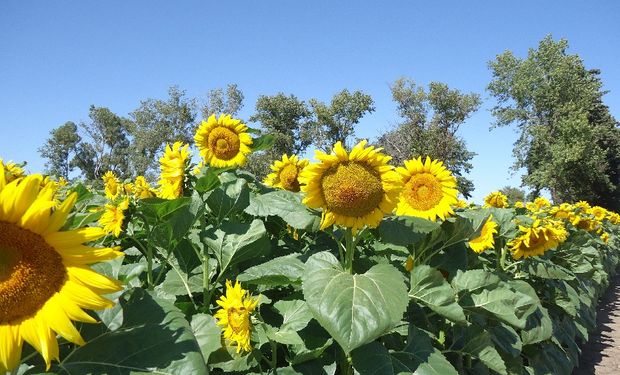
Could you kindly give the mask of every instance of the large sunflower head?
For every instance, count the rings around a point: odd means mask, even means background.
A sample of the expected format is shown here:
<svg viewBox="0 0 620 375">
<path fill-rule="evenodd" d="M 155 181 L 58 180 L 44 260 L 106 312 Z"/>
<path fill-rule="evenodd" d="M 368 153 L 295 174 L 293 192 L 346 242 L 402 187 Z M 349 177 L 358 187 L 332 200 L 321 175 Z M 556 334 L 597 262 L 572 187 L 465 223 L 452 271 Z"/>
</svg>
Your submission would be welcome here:
<svg viewBox="0 0 620 375">
<path fill-rule="evenodd" d="M 484 198 L 484 207 L 508 208 L 508 200 L 506 195 L 499 191 L 495 191 L 493 192 L 492 192 Z"/>
<path fill-rule="evenodd" d="M 569 235 L 561 222 L 553 220 L 544 220 L 536 219 L 530 227 L 519 226 L 521 234 L 513 240 L 507 243 L 515 259 L 519 259 L 523 257 L 528 257 L 541 255 L 548 250 L 556 247 L 561 243 L 565 241 Z"/>
<path fill-rule="evenodd" d="M 323 212 L 321 224 L 321 230 L 335 224 L 350 228 L 355 232 L 363 226 L 376 227 L 385 214 L 389 214 L 395 206 L 397 198 L 402 186 L 401 180 L 391 166 L 387 164 L 391 157 L 383 154 L 373 146 L 366 147 L 367 140 L 359 142 L 349 153 L 343 148 L 341 141 L 335 144 L 331 153 L 327 154 L 321 151 L 316 151 L 316 157 L 320 162 L 308 165 L 301 173 L 298 181 L 302 184 L 301 189 L 306 195 L 302 202 L 312 208 L 322 208 Z"/>
<path fill-rule="evenodd" d="M 270 167 L 273 172 L 266 176 L 264 183 L 269 186 L 295 192 L 301 191 L 300 190 L 299 176 L 301 172 L 310 162 L 306 159 L 299 160 L 298 155 L 293 155 L 289 158 L 285 153 L 280 160 L 276 160 Z"/>
<path fill-rule="evenodd" d="M 113 200 L 122 192 L 122 185 L 116 175 L 112 171 L 108 171 L 103 175 L 102 179 L 104 183 L 104 190 L 105 194 L 108 199 Z"/>
<path fill-rule="evenodd" d="M 422 217 L 433 221 L 439 218 L 444 219 L 454 213 L 451 206 L 455 205 L 458 201 L 457 196 L 458 192 L 456 188 L 456 178 L 445 167 L 441 161 L 433 160 L 429 157 L 423 162 L 421 157 L 416 159 L 405 161 L 405 168 L 401 167 L 397 168 L 397 172 L 401 175 L 404 186 L 399 198 L 396 210 L 396 215 L 404 215 Z"/>
<path fill-rule="evenodd" d="M 80 345 L 85 343 L 72 321 L 95 323 L 96 322 L 84 309 L 98 310 L 110 307 L 114 304 L 101 296 L 121 290 L 119 283 L 93 271 L 88 265 L 115 258 L 123 254 L 112 248 L 92 248 L 84 244 L 106 235 L 101 228 L 89 227 L 60 232 L 78 196 L 74 192 L 57 206 L 54 200 L 55 189 L 50 185 L 41 186 L 42 175 L 30 175 L 7 183 L 4 175 L 0 173 L 0 373 L 13 369 L 19 364 L 23 342 L 27 342 L 42 355 L 49 369 L 52 358 L 59 360 L 59 349 L 56 337 L 57 333 L 68 341 Z"/>
<path fill-rule="evenodd" d="M 185 177 L 185 171 L 187 167 L 189 156 L 188 144 L 177 141 L 171 146 L 167 144 L 164 153 L 164 154 L 160 159 L 160 178 L 159 182 L 160 186 L 159 197 L 165 199 L 174 199 L 180 197 L 183 193 L 183 184 Z"/>
<path fill-rule="evenodd" d="M 243 350 L 247 352 L 251 351 L 251 346 L 250 342 L 252 325 L 251 326 L 250 315 L 256 308 L 258 304 L 258 299 L 251 296 L 243 289 L 237 280 L 233 286 L 232 281 L 226 280 L 226 293 L 215 302 L 222 308 L 216 312 L 214 316 L 217 320 L 217 324 L 223 328 L 223 337 L 237 347 L 237 354 Z"/>
<path fill-rule="evenodd" d="M 482 227 L 480 235 L 476 238 L 469 241 L 469 245 L 471 249 L 478 253 L 482 253 L 484 250 L 493 248 L 495 243 L 494 240 L 494 236 L 497 232 L 498 224 L 492 220 L 492 214 Z"/>
<path fill-rule="evenodd" d="M 103 229 L 107 234 L 112 234 L 116 237 L 119 237 L 122 230 L 123 223 L 125 219 L 125 212 L 129 206 L 129 198 L 125 197 L 118 205 L 112 204 L 106 204 L 104 212 L 99 220 L 99 222 Z"/>
<path fill-rule="evenodd" d="M 204 119 L 196 132 L 194 139 L 197 146 L 204 161 L 214 167 L 218 167 L 241 166 L 245 164 L 247 155 L 251 152 L 252 138 L 248 132 L 247 126 L 238 119 L 234 119 L 229 115 L 221 115 L 216 119 L 215 115 L 211 115 L 205 122 Z"/>
</svg>

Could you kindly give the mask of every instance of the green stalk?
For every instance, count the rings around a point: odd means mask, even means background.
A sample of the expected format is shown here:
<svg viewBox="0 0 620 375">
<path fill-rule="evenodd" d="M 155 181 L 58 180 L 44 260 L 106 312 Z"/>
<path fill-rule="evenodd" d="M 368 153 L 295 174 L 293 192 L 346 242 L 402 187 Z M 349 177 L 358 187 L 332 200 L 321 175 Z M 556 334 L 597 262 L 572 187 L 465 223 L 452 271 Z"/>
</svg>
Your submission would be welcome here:
<svg viewBox="0 0 620 375">
<path fill-rule="evenodd" d="M 352 274 L 353 272 L 353 261 L 356 242 L 354 241 L 353 234 L 351 228 L 347 228 L 345 232 L 345 270 Z"/>
</svg>

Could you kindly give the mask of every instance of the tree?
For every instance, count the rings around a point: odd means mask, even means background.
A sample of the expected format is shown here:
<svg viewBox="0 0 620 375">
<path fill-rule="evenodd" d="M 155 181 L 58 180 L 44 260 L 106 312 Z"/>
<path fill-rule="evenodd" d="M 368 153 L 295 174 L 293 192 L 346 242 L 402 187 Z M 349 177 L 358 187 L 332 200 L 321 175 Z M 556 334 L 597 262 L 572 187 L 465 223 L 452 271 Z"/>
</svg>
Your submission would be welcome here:
<svg viewBox="0 0 620 375">
<path fill-rule="evenodd" d="M 71 164 L 71 156 L 75 153 L 77 144 L 82 140 L 78 133 L 76 124 L 70 121 L 50 131 L 50 138 L 47 139 L 45 144 L 38 150 L 42 158 L 46 159 L 46 173 L 68 179 L 69 174 L 73 168 Z"/>
<path fill-rule="evenodd" d="M 203 118 L 208 118 L 211 114 L 219 115 L 225 113 L 233 116 L 237 115 L 242 108 L 244 97 L 243 93 L 236 84 L 229 84 L 227 87 L 225 92 L 220 88 L 210 90 L 203 105 L 201 110 Z"/>
<path fill-rule="evenodd" d="M 93 182 L 98 181 L 105 172 L 109 170 L 113 171 L 121 178 L 131 177 L 129 166 L 130 144 L 127 129 L 130 120 L 118 116 L 105 107 L 96 107 L 91 105 L 89 112 L 90 123 L 81 122 L 79 126 L 85 134 L 77 144 L 75 155 L 71 161 L 71 167 L 78 167 L 86 179 Z"/>
<path fill-rule="evenodd" d="M 567 54 L 568 42 L 564 40 L 554 41 L 550 35 L 539 43 L 538 49 L 529 49 L 527 58 L 520 59 L 507 50 L 489 63 L 493 78 L 487 89 L 498 100 L 492 111 L 496 119 L 494 126 L 516 126 L 520 133 L 513 150 L 515 158 L 514 169 L 526 169 L 522 182 L 537 194 L 543 189 L 548 189 L 554 202 L 586 200 L 616 210 L 620 209 L 620 130 L 618 122 L 612 117 L 602 100 L 604 93 L 598 70 L 588 70 L 579 56 Z"/>
<path fill-rule="evenodd" d="M 132 140 L 131 144 L 132 168 L 134 174 L 153 177 L 156 173 L 158 166 L 158 156 L 162 151 L 167 143 L 172 144 L 176 141 L 181 141 L 192 144 L 195 129 L 196 109 L 196 100 L 185 97 L 185 92 L 174 85 L 168 89 L 168 100 L 148 99 L 141 101 L 140 107 L 129 114 L 132 120 L 128 125 L 128 130 Z"/>
<path fill-rule="evenodd" d="M 316 99 L 310 99 L 310 105 L 314 114 L 314 119 L 311 125 L 310 129 L 314 145 L 325 151 L 329 151 L 336 142 L 341 141 L 345 146 L 350 146 L 350 142 L 355 135 L 355 127 L 363 116 L 374 111 L 375 109 L 373 100 L 371 96 L 359 91 L 349 92 L 346 88 L 333 96 L 329 105 Z"/>
<path fill-rule="evenodd" d="M 479 108 L 481 102 L 478 94 L 473 93 L 465 94 L 455 89 L 450 89 L 445 83 L 431 82 L 427 91 L 410 79 L 400 78 L 391 86 L 392 96 L 397 105 L 397 111 L 403 121 L 394 128 L 379 136 L 377 144 L 383 147 L 386 153 L 393 157 L 393 162 L 399 164 L 408 159 L 427 156 L 443 161 L 446 166 L 457 178 L 459 192 L 465 197 L 469 199 L 474 188 L 472 181 L 466 178 L 464 174 L 469 172 L 473 166 L 470 162 L 475 154 L 467 149 L 465 141 L 456 134 L 459 128 L 471 114 Z"/>
<path fill-rule="evenodd" d="M 526 194 L 524 190 L 516 187 L 508 186 L 506 186 L 499 191 L 504 194 L 507 198 L 510 205 L 514 205 L 515 202 L 519 201 L 523 202 L 526 198 Z"/>
</svg>

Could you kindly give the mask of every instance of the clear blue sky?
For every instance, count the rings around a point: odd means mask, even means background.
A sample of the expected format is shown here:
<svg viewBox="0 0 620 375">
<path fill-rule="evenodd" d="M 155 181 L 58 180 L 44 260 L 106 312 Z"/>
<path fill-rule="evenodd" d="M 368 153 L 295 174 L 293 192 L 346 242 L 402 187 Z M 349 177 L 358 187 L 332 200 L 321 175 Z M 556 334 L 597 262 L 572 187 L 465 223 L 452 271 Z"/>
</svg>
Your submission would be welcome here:
<svg viewBox="0 0 620 375">
<path fill-rule="evenodd" d="M 0 0 L 0 156 L 7 160 L 28 161 L 30 172 L 43 171 L 43 163 L 36 150 L 42 145 L 52 129 L 68 121 L 86 120 L 89 105 L 106 106 L 120 115 L 127 115 L 145 98 L 165 98 L 168 86 L 179 85 L 190 96 L 201 97 L 210 89 L 236 82 L 245 94 L 246 104 L 241 116 L 246 118 L 253 113 L 255 100 L 260 94 L 292 93 L 303 99 L 314 97 L 325 100 L 341 89 L 362 90 L 372 95 L 376 104 L 376 112 L 364 118 L 359 126 L 358 136 L 371 138 L 398 121 L 388 85 L 402 75 L 423 84 L 438 80 L 463 91 L 482 93 L 483 107 L 460 128 L 470 150 L 478 153 L 471 176 L 476 186 L 474 198 L 478 203 L 485 194 L 508 184 L 519 185 L 519 176 L 510 177 L 511 150 L 517 134 L 511 129 L 488 130 L 493 119 L 488 110 L 494 102 L 484 90 L 491 77 L 486 63 L 508 48 L 522 57 L 547 34 L 569 39 L 571 53 L 579 53 L 589 68 L 600 68 L 607 93 L 605 101 L 617 119 L 620 115 L 620 1 L 374 1 L 150 1 L 42 1 Z"/>
</svg>

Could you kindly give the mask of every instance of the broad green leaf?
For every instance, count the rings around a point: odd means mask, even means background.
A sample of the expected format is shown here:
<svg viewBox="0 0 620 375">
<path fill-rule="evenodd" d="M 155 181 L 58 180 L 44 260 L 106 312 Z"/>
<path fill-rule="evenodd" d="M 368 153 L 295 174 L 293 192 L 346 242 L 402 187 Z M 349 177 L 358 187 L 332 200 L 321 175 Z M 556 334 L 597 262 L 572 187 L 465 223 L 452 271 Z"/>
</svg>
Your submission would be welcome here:
<svg viewBox="0 0 620 375">
<path fill-rule="evenodd" d="M 400 321 L 406 308 L 408 299 L 405 284 L 399 271 L 390 265 L 384 264 L 375 265 L 363 274 L 352 275 L 344 271 L 335 257 L 327 252 L 321 252 L 310 257 L 306 263 L 306 268 L 302 279 L 304 296 L 314 317 L 332 336 L 341 346 L 346 353 L 383 335 Z"/>
<path fill-rule="evenodd" d="M 515 306 L 515 302 L 520 298 L 514 292 L 506 288 L 499 287 L 491 290 L 485 289 L 476 294 L 472 294 L 462 299 L 461 306 L 466 309 L 472 311 L 488 313 L 490 316 L 507 323 L 517 328 L 523 329 L 525 326 L 525 319 L 516 315 Z"/>
<path fill-rule="evenodd" d="M 456 303 L 455 292 L 454 290 L 439 271 L 427 265 L 418 265 L 411 272 L 411 285 L 409 293 L 409 297 L 450 320 L 456 322 L 465 323 L 466 319 L 462 308 Z"/>
<path fill-rule="evenodd" d="M 216 323 L 215 317 L 205 314 L 197 314 L 192 317 L 191 327 L 195 336 L 205 361 L 208 361 L 211 354 L 222 347 L 221 329 Z"/>
<path fill-rule="evenodd" d="M 483 330 L 476 326 L 473 325 L 466 328 L 465 346 L 460 350 L 477 358 L 490 369 L 502 375 L 507 375 L 506 365 L 492 343 L 491 337 L 488 331 Z"/>
<path fill-rule="evenodd" d="M 207 169 L 204 175 L 197 179 L 195 186 L 196 191 L 200 193 L 204 193 L 213 190 L 221 185 L 218 174 L 211 169 Z"/>
<path fill-rule="evenodd" d="M 529 262 L 528 261 L 527 270 L 531 275 L 545 279 L 572 280 L 575 278 L 574 274 L 569 270 L 554 263 L 548 260 L 541 258 L 537 257 Z"/>
<path fill-rule="evenodd" d="M 203 276 L 202 267 L 198 267 L 188 273 L 185 272 L 177 266 L 173 264 L 172 269 L 168 271 L 162 283 L 155 288 L 162 297 L 169 296 L 191 295 L 194 293 L 202 292 L 203 288 Z"/>
<path fill-rule="evenodd" d="M 501 281 L 497 275 L 480 269 L 470 270 L 464 272 L 458 271 L 456 275 L 451 282 L 453 288 L 459 292 L 465 291 L 474 292 L 480 289 L 495 286 Z"/>
<path fill-rule="evenodd" d="M 244 211 L 251 215 L 263 217 L 272 216 L 278 216 L 294 229 L 317 230 L 320 222 L 320 216 L 311 212 L 307 208 L 301 201 L 301 194 L 282 190 L 278 190 L 259 195 L 252 196 L 249 206 Z"/>
<path fill-rule="evenodd" d="M 294 300 L 290 301 L 282 300 L 274 304 L 275 309 L 283 316 L 283 322 L 279 330 L 287 330 L 298 331 L 306 327 L 312 318 L 312 314 L 305 301 L 299 300 Z"/>
<path fill-rule="evenodd" d="M 103 332 L 94 337 L 85 336 L 86 344 L 75 349 L 58 364 L 53 366 L 53 370 L 59 370 L 63 373 L 139 374 L 154 372 L 165 374 L 207 374 L 208 372 L 197 342 L 187 321 L 182 313 L 170 303 L 157 300 L 144 290 L 134 289 L 125 293 L 120 299 L 123 311 L 123 325 L 116 330 Z"/>
<path fill-rule="evenodd" d="M 273 135 L 269 134 L 264 134 L 266 135 L 261 135 L 260 137 L 253 139 L 253 142 L 251 146 L 253 152 L 271 149 L 272 148 L 275 141 L 275 137 Z"/>
<path fill-rule="evenodd" d="M 525 328 L 520 333 L 522 341 L 524 345 L 532 344 L 544 341 L 550 338 L 553 333 L 553 325 L 548 313 L 547 309 L 542 306 L 538 306 L 534 312 L 527 317 Z"/>
<path fill-rule="evenodd" d="M 248 224 L 244 223 L 236 223 L 228 222 L 222 223 L 218 229 L 212 229 L 207 231 L 204 240 L 214 254 L 218 261 L 222 270 L 227 269 L 230 265 L 266 254 L 270 251 L 270 242 L 266 230 L 262 221 L 257 219 Z"/>
<path fill-rule="evenodd" d="M 226 173 L 221 175 L 220 179 L 222 185 L 211 191 L 206 200 L 207 205 L 212 213 L 220 221 L 234 213 L 241 212 L 249 205 L 249 190 L 246 179 L 237 178 L 231 173 Z"/>
<path fill-rule="evenodd" d="M 379 234 L 382 240 L 385 242 L 401 246 L 405 246 L 416 243 L 423 239 L 425 235 L 440 227 L 439 223 L 416 217 L 389 217 L 383 220 L 382 220 L 378 228 Z"/>
<path fill-rule="evenodd" d="M 266 262 L 249 268 L 237 277 L 237 280 L 248 283 L 273 286 L 278 285 L 285 285 L 301 283 L 301 278 L 304 268 L 304 264 L 298 259 L 299 255 L 295 253 L 284 256 L 275 258 Z"/>
<path fill-rule="evenodd" d="M 500 323 L 489 327 L 487 329 L 491 336 L 491 340 L 495 343 L 496 347 L 502 350 L 506 353 L 514 357 L 518 357 L 520 355 L 522 348 L 522 342 L 517 332 L 510 326 L 504 323 Z"/>
</svg>

